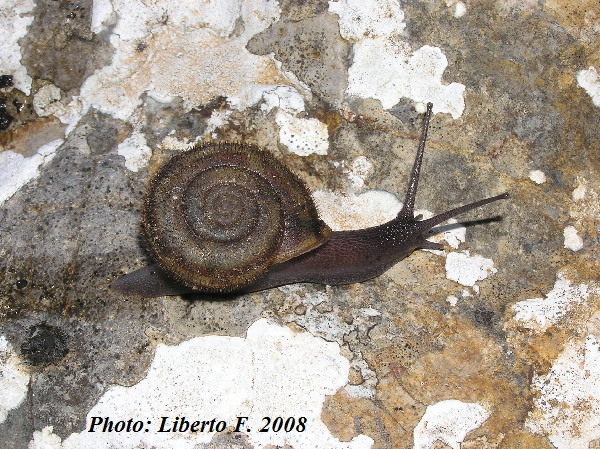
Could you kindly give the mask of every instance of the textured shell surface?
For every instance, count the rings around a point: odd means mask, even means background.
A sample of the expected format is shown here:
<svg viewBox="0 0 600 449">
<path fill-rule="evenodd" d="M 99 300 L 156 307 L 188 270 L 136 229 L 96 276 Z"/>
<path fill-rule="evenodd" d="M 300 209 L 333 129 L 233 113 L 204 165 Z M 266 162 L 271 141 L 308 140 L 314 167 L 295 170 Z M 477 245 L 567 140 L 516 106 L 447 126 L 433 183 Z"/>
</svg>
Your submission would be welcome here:
<svg viewBox="0 0 600 449">
<path fill-rule="evenodd" d="M 320 219 L 307 189 L 297 176 L 268 152 L 251 145 L 231 143 L 199 145 L 172 157 L 152 178 L 144 206 L 142 226 L 149 250 L 159 265 L 175 279 L 188 287 L 209 291 L 227 292 L 248 285 L 258 277 L 272 264 L 282 262 L 311 250 L 325 241 L 329 237 L 330 230 Z"/>
</svg>

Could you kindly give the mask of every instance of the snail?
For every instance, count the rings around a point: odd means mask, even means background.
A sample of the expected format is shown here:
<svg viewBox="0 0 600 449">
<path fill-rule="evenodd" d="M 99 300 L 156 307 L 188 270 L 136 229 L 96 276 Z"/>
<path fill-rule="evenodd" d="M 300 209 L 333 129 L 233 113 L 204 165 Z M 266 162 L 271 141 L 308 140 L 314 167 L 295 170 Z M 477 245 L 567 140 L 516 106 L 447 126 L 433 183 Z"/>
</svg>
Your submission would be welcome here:
<svg viewBox="0 0 600 449">
<path fill-rule="evenodd" d="M 414 203 L 432 108 L 432 104 L 428 103 L 416 156 L 402 209 L 394 219 L 381 225 L 364 229 L 345 231 L 332 231 L 320 218 L 307 188 L 286 166 L 269 153 L 251 145 L 228 143 L 204 144 L 173 156 L 155 175 L 150 183 L 143 210 L 142 229 L 150 253 L 157 263 L 135 271 L 113 282 L 110 286 L 123 293 L 151 297 L 182 294 L 197 291 L 211 293 L 245 293 L 301 282 L 338 285 L 362 282 L 380 275 L 418 248 L 442 250 L 444 246 L 424 239 L 429 230 L 454 216 L 498 200 L 508 198 L 506 193 L 461 206 L 424 220 L 414 214 Z"/>
</svg>

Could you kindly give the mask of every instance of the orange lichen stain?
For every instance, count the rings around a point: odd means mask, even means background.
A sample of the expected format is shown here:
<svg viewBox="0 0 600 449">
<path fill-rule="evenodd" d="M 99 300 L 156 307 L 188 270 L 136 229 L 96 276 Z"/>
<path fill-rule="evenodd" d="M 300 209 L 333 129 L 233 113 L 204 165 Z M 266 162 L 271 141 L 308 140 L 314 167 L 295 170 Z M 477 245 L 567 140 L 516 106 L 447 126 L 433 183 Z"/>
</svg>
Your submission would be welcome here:
<svg viewBox="0 0 600 449">
<path fill-rule="evenodd" d="M 279 85 L 283 85 L 293 87 L 297 87 L 288 80 L 288 79 L 284 77 L 273 61 L 271 59 L 262 61 L 261 60 L 260 69 L 257 76 L 257 81 L 250 81 L 253 83 L 260 84 Z"/>
<path fill-rule="evenodd" d="M 527 400 L 528 394 L 521 377 L 513 372 L 513 362 L 508 360 L 502 347 L 470 322 L 460 317 L 440 317 L 431 316 L 428 320 L 439 323 L 435 329 L 431 329 L 432 337 L 432 344 L 423 343 L 431 349 L 421 354 L 413 354 L 414 361 L 406 360 L 407 364 L 403 366 L 400 358 L 399 366 L 383 362 L 387 359 L 381 354 L 368 361 L 370 367 L 375 371 L 380 382 L 377 387 L 378 402 L 385 409 L 397 407 L 394 394 L 388 394 L 385 390 L 389 387 L 411 399 L 407 407 L 416 404 L 424 411 L 425 406 L 449 399 L 480 403 L 491 413 L 491 417 L 480 427 L 480 432 L 492 438 L 513 428 L 515 422 L 523 420 L 529 407 Z M 411 416 L 404 415 L 403 427 L 412 432 L 422 415 L 422 411 Z M 382 380 L 389 379 L 389 385 Z M 394 429 L 388 429 L 392 434 Z"/>
<path fill-rule="evenodd" d="M 569 336 L 572 334 L 572 329 L 558 329 L 552 328 L 545 333 L 540 335 L 532 335 L 528 332 L 514 332 L 510 329 L 511 333 L 508 339 L 517 358 L 515 365 L 515 372 L 527 373 L 526 376 L 530 382 L 533 372 L 547 372 L 551 367 L 553 363 L 563 350 L 568 341 Z"/>
<path fill-rule="evenodd" d="M 320 108 L 314 111 L 314 117 L 327 125 L 329 135 L 335 134 L 341 125 L 343 118 L 339 111 L 330 109 L 324 109 Z"/>
<path fill-rule="evenodd" d="M 569 279 L 572 284 L 589 283 L 590 280 L 596 279 L 598 282 L 595 283 L 596 287 L 600 289 L 600 263 L 591 259 L 585 258 L 574 258 L 571 263 L 561 268 L 561 271 L 567 279 Z M 600 303 L 598 305 L 600 308 Z"/>
<path fill-rule="evenodd" d="M 561 268 L 561 273 L 574 285 L 583 283 L 587 285 L 589 296 L 586 301 L 574 306 L 553 326 L 541 334 L 523 327 L 512 319 L 512 309 L 507 308 L 507 317 L 505 328 L 507 335 L 507 340 L 513 349 L 516 358 L 515 371 L 524 372 L 530 370 L 540 373 L 547 372 L 573 336 L 574 329 L 585 329 L 593 315 L 600 310 L 600 297 L 598 293 L 600 286 L 596 283 L 590 283 L 590 279 L 599 279 L 600 269 L 597 263 L 586 258 L 574 257 L 571 264 Z"/>
<path fill-rule="evenodd" d="M 425 412 L 427 406 L 449 398 L 482 404 L 491 414 L 490 418 L 478 429 L 471 434 L 471 448 L 498 448 L 504 436 L 515 430 L 515 423 L 523 423 L 529 409 L 528 370 L 526 366 L 521 373 L 515 374 L 514 362 L 506 358 L 503 350 L 496 341 L 461 317 L 450 317 L 440 314 L 428 307 L 404 311 L 405 318 L 417 328 L 427 328 L 419 338 L 419 343 L 414 343 L 414 338 L 397 341 L 372 353 L 364 353 L 370 369 L 374 370 L 378 380 L 373 399 L 367 398 L 351 398 L 342 390 L 328 400 L 324 409 L 323 418 L 332 432 L 342 440 L 348 440 L 358 433 L 368 434 L 376 441 L 375 447 L 413 448 L 413 431 Z"/>
<path fill-rule="evenodd" d="M 6 133 L 0 134 L 0 151 L 10 150 L 21 154 L 25 157 L 30 157 L 34 155 L 40 147 L 50 142 L 64 137 L 64 132 L 66 125 L 62 124 L 56 117 L 44 117 L 29 121 L 18 127 Z"/>
<path fill-rule="evenodd" d="M 405 447 L 413 447 L 408 444 L 412 442 L 414 429 L 425 412 L 427 406 L 414 399 L 409 392 L 399 385 L 394 377 L 389 376 L 380 380 L 376 391 L 375 400 L 383 410 L 382 420 L 391 436 L 392 441 L 404 441 Z"/>
<path fill-rule="evenodd" d="M 573 224 L 583 235 L 588 234 L 592 241 L 597 241 L 598 235 L 597 219 L 600 215 L 600 183 L 594 182 L 590 182 L 581 178 L 577 178 L 576 184 L 584 187 L 585 191 L 581 198 L 576 200 L 572 198 L 569 205 L 569 214 L 575 221 Z M 585 272 L 594 271 L 595 276 L 591 279 L 600 278 L 598 264 L 587 261 L 584 263 L 587 267 L 581 267 Z M 600 179 L 600 172 L 591 175 Z M 574 189 L 578 187 L 574 185 Z"/>
<path fill-rule="evenodd" d="M 575 77 L 573 77 L 572 73 L 563 72 L 557 79 L 558 81 L 558 85 L 561 90 L 565 90 L 570 89 L 574 87 L 576 83 L 576 81 Z"/>
<path fill-rule="evenodd" d="M 516 429 L 507 433 L 499 445 L 497 449 L 555 449 L 553 445 L 543 436 L 532 434 L 526 431 L 520 430 L 520 426 L 518 422 L 515 426 Z"/>
<path fill-rule="evenodd" d="M 487 153 L 492 164 L 495 169 L 507 174 L 513 178 L 528 178 L 527 164 L 530 159 L 531 148 L 527 143 L 519 139 L 514 134 L 509 134 L 501 142 L 495 142 L 488 147 Z"/>
<path fill-rule="evenodd" d="M 461 449 L 497 449 L 504 438 L 504 434 L 500 434 L 497 438 L 489 439 L 485 436 L 477 438 L 473 440 L 464 441 L 461 445 Z"/>
<path fill-rule="evenodd" d="M 544 9 L 548 12 L 553 15 L 555 20 L 564 27 L 574 30 L 580 31 L 587 28 L 592 28 L 597 21 L 600 20 L 600 3 L 596 0 L 580 0 L 575 2 L 571 0 L 548 0 L 544 2 Z"/>
<path fill-rule="evenodd" d="M 452 449 L 452 447 L 446 444 L 439 440 L 436 440 L 431 447 L 431 449 Z"/>
<path fill-rule="evenodd" d="M 388 448 L 401 449 L 412 448 L 413 439 L 412 427 L 407 428 L 396 418 L 404 413 L 411 413 L 418 408 L 421 416 L 425 409 L 418 404 L 413 406 L 407 402 L 411 399 L 406 395 L 403 401 L 399 399 L 396 406 L 381 403 L 365 398 L 352 398 L 340 389 L 335 395 L 328 398 L 325 402 L 321 418 L 333 435 L 342 441 L 349 441 L 359 433 L 370 436 L 375 442 L 373 449 Z"/>
</svg>

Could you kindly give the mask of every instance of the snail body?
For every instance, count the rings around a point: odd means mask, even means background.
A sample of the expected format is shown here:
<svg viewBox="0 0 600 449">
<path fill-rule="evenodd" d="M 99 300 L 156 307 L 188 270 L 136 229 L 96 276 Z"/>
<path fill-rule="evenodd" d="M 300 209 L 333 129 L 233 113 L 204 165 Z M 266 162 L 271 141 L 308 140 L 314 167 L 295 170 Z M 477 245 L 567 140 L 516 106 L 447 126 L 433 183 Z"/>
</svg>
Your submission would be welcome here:
<svg viewBox="0 0 600 449">
<path fill-rule="evenodd" d="M 454 216 L 508 196 L 503 194 L 465 205 L 425 220 L 413 213 L 418 181 L 432 107 L 429 103 L 419 145 L 402 210 L 394 219 L 379 226 L 349 231 L 333 231 L 321 220 L 307 188 L 292 172 L 270 154 L 253 146 L 236 144 L 206 144 L 176 155 L 159 170 L 150 184 L 143 213 L 142 228 L 150 252 L 157 263 L 131 273 L 113 282 L 112 287 L 121 292 L 148 297 L 181 294 L 197 291 L 219 293 L 246 293 L 299 282 L 338 285 L 360 282 L 376 277 L 418 248 L 443 249 L 442 245 L 427 241 L 424 236 L 430 229 Z"/>
</svg>

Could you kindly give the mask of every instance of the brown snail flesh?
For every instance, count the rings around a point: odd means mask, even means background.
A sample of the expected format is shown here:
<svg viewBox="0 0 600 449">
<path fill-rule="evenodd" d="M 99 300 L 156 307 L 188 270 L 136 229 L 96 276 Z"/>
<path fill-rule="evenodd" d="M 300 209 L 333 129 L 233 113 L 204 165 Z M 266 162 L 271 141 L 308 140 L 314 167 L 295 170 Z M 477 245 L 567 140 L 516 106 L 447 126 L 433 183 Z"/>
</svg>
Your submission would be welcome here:
<svg viewBox="0 0 600 449">
<path fill-rule="evenodd" d="M 382 225 L 364 229 L 347 231 L 332 231 L 319 217 L 311 197 L 305 186 L 289 169 L 270 154 L 253 146 L 227 143 L 202 145 L 174 156 L 156 174 L 150 184 L 143 213 L 142 227 L 150 252 L 157 263 L 131 273 L 113 282 L 112 287 L 124 293 L 150 297 L 188 293 L 195 291 L 221 293 L 257 291 L 283 285 L 302 282 L 337 285 L 361 282 L 380 275 L 417 248 L 442 249 L 442 245 L 425 240 L 425 236 L 430 229 L 454 216 L 497 200 L 509 197 L 506 193 L 465 205 L 425 220 L 414 216 L 414 202 L 432 107 L 430 102 L 424 119 L 422 133 L 403 207 L 396 218 Z"/>
</svg>

